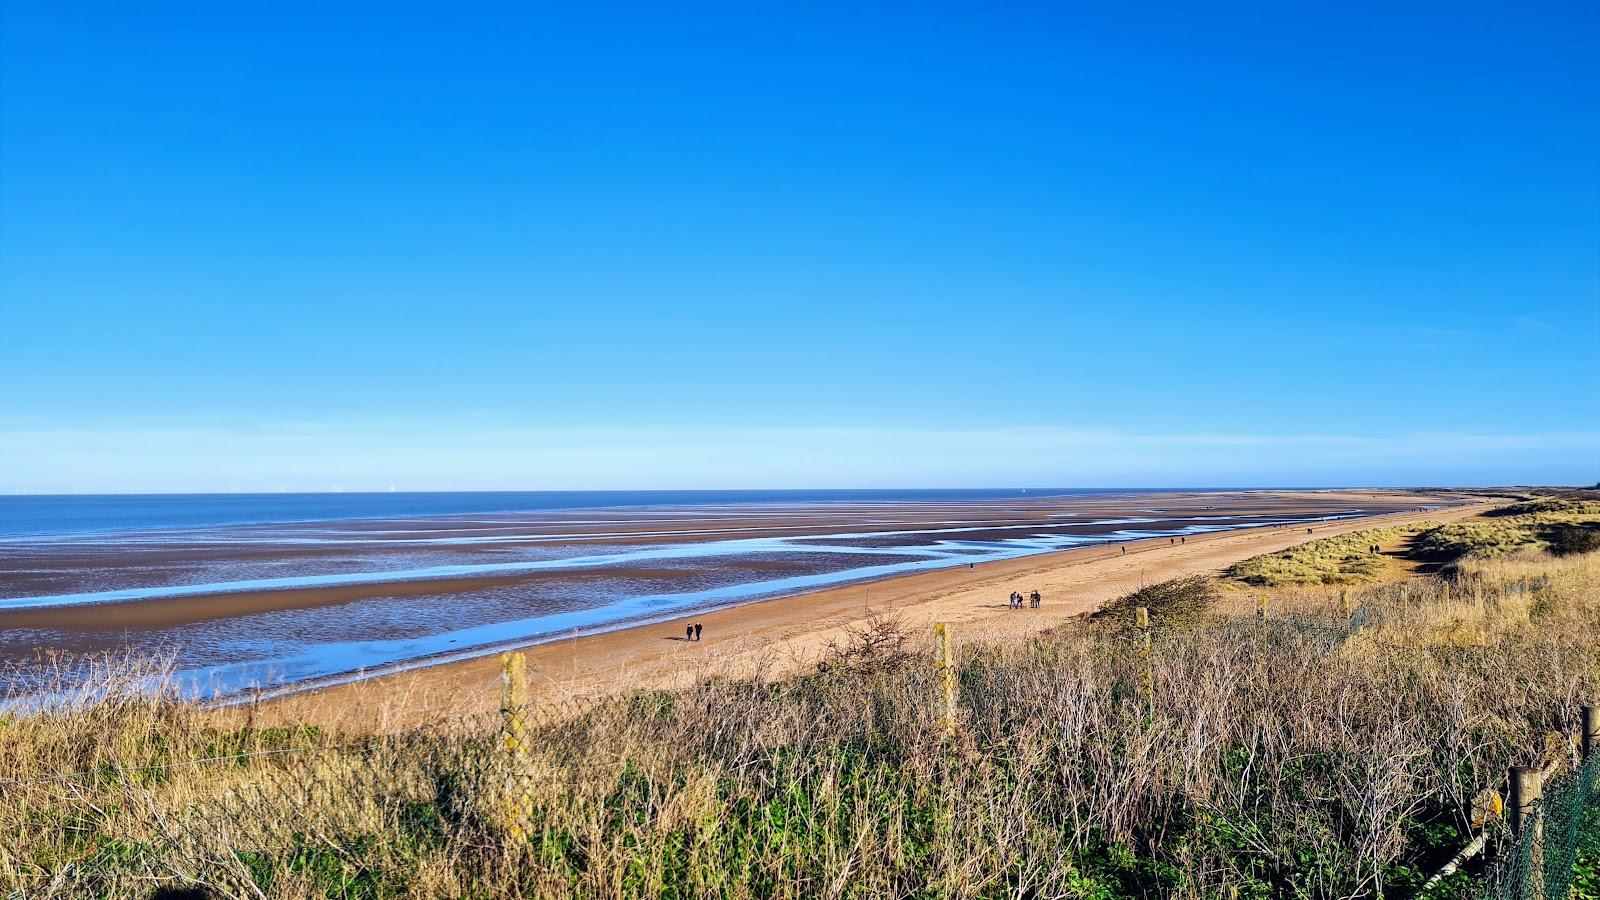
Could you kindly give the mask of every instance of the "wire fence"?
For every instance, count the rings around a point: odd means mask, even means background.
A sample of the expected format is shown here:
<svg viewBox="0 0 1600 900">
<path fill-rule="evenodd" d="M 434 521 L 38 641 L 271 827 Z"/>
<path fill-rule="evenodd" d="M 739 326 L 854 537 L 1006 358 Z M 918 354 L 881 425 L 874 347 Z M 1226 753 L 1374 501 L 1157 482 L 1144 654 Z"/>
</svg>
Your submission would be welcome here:
<svg viewBox="0 0 1600 900">
<path fill-rule="evenodd" d="M 1552 780 L 1529 810 L 1530 814 L 1487 872 L 1482 897 L 1486 900 L 1562 900 L 1600 897 L 1600 753 L 1593 753 L 1578 767 Z"/>
</svg>

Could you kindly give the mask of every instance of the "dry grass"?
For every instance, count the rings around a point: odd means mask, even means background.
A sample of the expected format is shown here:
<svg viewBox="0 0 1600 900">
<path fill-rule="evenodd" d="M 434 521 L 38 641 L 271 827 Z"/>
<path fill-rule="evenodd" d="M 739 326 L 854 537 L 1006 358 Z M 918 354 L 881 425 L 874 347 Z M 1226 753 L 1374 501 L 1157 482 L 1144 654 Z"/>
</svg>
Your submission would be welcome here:
<svg viewBox="0 0 1600 900">
<path fill-rule="evenodd" d="M 313 731 L 262 730 L 148 693 L 150 678 L 109 679 L 44 713 L 13 714 L 0 725 L 0 891 L 31 897 L 145 897 L 156 884 L 208 883 L 223 897 L 882 897 L 1363 896 L 1404 891 L 1464 832 L 1475 792 L 1500 780 L 1508 764 L 1537 762 L 1546 731 L 1570 731 L 1577 702 L 1593 697 L 1600 674 L 1600 557 L 1523 554 L 1463 563 L 1453 581 L 1412 581 L 1347 592 L 1360 626 L 1352 636 L 1336 589 L 1281 593 L 1264 628 L 1249 618 L 1197 613 L 1180 625 L 1156 612 L 1153 707 L 1143 698 L 1140 664 L 1116 618 L 1083 622 L 1038 641 L 961 647 L 961 731 L 953 745 L 940 738 L 930 638 L 879 619 L 838 649 L 826 673 L 779 681 L 708 681 L 692 689 L 534 713 L 528 760 L 511 777 L 492 722 L 467 721 L 353 741 Z M 504 801 L 513 782 L 528 793 L 528 837 L 507 833 Z"/>
</svg>

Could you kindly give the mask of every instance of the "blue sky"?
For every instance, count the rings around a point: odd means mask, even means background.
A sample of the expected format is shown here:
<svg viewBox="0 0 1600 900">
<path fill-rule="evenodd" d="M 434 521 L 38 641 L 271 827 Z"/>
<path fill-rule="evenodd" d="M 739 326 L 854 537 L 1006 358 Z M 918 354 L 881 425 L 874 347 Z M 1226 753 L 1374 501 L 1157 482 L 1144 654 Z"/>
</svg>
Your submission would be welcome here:
<svg viewBox="0 0 1600 900">
<path fill-rule="evenodd" d="M 1600 6 L 1593 4 L 582 4 L 0 3 L 0 491 L 729 487 L 1568 483 L 1600 480 Z"/>
</svg>

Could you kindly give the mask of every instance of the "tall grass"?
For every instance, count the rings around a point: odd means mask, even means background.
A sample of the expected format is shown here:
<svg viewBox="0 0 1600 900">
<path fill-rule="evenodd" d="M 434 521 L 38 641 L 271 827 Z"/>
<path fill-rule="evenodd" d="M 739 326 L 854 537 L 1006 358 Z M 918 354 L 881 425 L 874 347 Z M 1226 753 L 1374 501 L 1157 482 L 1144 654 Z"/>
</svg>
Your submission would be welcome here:
<svg viewBox="0 0 1600 900">
<path fill-rule="evenodd" d="M 535 714 L 529 759 L 509 782 L 490 721 L 460 721 L 405 733 L 358 737 L 264 729 L 145 693 L 100 688 L 48 711 L 10 716 L 0 731 L 0 886 L 28 897 L 146 897 L 154 885 L 205 883 L 226 897 L 866 897 L 1373 896 L 1406 891 L 1465 836 L 1474 794 L 1500 781 L 1507 765 L 1538 762 L 1547 732 L 1572 730 L 1575 704 L 1592 696 L 1600 673 L 1600 558 L 1523 555 L 1464 563 L 1454 581 L 1416 580 L 1351 592 L 1359 627 L 1352 633 L 1335 590 L 1286 593 L 1265 626 L 1213 606 L 1178 626 L 1156 617 L 1153 705 L 1143 696 L 1141 663 L 1118 616 L 1083 621 L 1028 643 L 969 641 L 960 650 L 961 729 L 952 743 L 940 732 L 930 640 L 881 620 L 838 649 L 826 672 L 781 680 L 707 680 L 684 692 L 645 694 Z M 515 838 L 504 827 L 506 794 L 529 796 L 528 836 Z"/>
</svg>

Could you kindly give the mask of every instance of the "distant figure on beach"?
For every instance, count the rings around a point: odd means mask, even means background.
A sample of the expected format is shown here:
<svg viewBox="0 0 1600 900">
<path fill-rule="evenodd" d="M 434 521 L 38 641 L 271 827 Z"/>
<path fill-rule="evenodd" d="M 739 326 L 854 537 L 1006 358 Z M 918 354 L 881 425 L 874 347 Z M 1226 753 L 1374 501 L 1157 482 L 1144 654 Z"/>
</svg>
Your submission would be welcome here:
<svg viewBox="0 0 1600 900">
<path fill-rule="evenodd" d="M 1305 532 L 1309 535 L 1313 533 L 1313 529 L 1308 527 Z"/>
<path fill-rule="evenodd" d="M 1041 595 L 1036 589 L 1030 593 L 1029 598 L 1030 606 L 1033 608 L 1039 608 L 1042 601 Z"/>
<path fill-rule="evenodd" d="M 694 638 L 694 626 L 691 624 L 686 626 L 686 641 L 692 641 Z"/>
<path fill-rule="evenodd" d="M 702 627 L 701 623 L 695 623 L 693 626 L 694 640 L 698 642 L 701 638 Z"/>
<path fill-rule="evenodd" d="M 1180 537 L 1180 544 L 1186 543 L 1186 537 Z"/>
<path fill-rule="evenodd" d="M 1125 555 L 1127 551 L 1127 547 L 1125 545 L 1121 546 L 1121 553 Z"/>
</svg>

